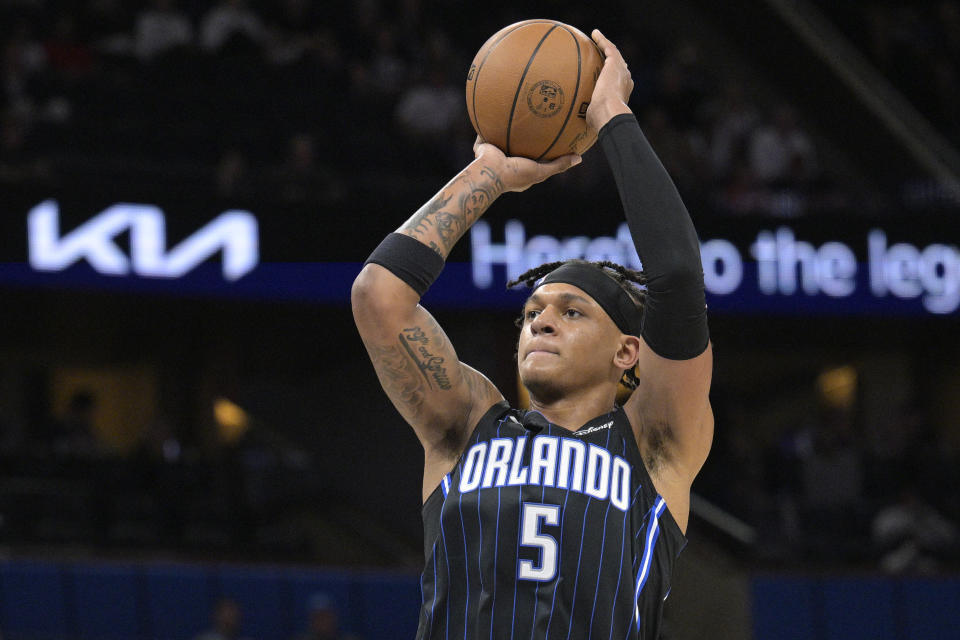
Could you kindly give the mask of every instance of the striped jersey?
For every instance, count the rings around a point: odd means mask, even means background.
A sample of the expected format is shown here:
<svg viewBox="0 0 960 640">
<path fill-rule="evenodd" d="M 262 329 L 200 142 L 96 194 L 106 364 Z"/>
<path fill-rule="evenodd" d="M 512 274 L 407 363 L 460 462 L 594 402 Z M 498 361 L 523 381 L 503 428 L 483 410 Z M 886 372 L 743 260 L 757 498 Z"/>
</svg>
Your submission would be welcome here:
<svg viewBox="0 0 960 640">
<path fill-rule="evenodd" d="M 574 432 L 547 422 L 539 413 L 515 410 L 503 402 L 492 407 L 479 422 L 457 464 L 423 505 L 426 562 L 421 581 L 422 599 L 417 639 L 476 639 L 652 639 L 658 637 L 663 603 L 669 592 L 672 567 L 686 540 L 648 476 L 629 421 L 621 408 L 593 419 Z"/>
</svg>

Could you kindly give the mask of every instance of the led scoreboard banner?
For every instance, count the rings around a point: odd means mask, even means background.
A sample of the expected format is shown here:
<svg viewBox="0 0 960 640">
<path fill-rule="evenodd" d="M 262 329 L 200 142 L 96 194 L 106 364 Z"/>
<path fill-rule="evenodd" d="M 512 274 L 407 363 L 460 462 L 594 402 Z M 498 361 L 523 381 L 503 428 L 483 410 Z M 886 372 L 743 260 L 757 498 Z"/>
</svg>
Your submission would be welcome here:
<svg viewBox="0 0 960 640">
<path fill-rule="evenodd" d="M 351 283 L 362 264 L 358 261 L 323 261 L 322 251 L 317 261 L 278 261 L 286 231 L 270 229 L 284 222 L 249 210 L 231 209 L 216 214 L 169 242 L 165 210 L 153 204 L 116 203 L 69 225 L 63 220 L 57 200 L 37 201 L 16 217 L 6 213 L 1 231 L 24 239 L 0 265 L 0 286 L 64 288 L 264 300 L 286 300 L 347 305 Z M 903 225 L 856 222 L 838 226 L 775 222 L 755 220 L 717 234 L 715 228 L 701 229 L 701 248 L 708 304 L 713 312 L 799 314 L 956 314 L 960 305 L 960 253 L 957 236 L 943 231 L 916 233 Z M 506 290 L 506 282 L 532 266 L 563 259 L 611 260 L 633 268 L 641 268 L 625 222 L 612 229 L 611 235 L 561 237 L 530 233 L 522 220 L 498 220 L 496 216 L 476 223 L 423 301 L 435 307 L 517 309 L 527 295 L 523 290 Z M 351 257 L 364 257 L 379 238 L 365 236 L 366 245 L 347 248 Z"/>
<path fill-rule="evenodd" d="M 904 242 L 891 242 L 883 228 L 869 228 L 857 248 L 853 241 L 830 240 L 816 245 L 798 238 L 792 227 L 780 224 L 758 230 L 753 241 L 742 247 L 728 239 L 716 237 L 701 239 L 701 254 L 708 305 L 713 309 L 752 311 L 855 312 L 927 312 L 933 314 L 952 314 L 960 307 L 960 251 L 955 244 L 933 243 L 920 247 Z M 492 242 L 489 222 L 480 220 L 471 231 L 473 285 L 480 288 L 503 285 L 534 265 L 565 259 L 610 260 L 635 269 L 642 268 L 625 222 L 620 224 L 614 236 L 593 238 L 578 236 L 562 239 L 540 234 L 527 240 L 523 223 L 512 219 L 505 224 L 503 242 Z M 493 267 L 503 265 L 506 277 L 495 283 Z M 867 259 L 858 262 L 858 253 Z"/>
</svg>

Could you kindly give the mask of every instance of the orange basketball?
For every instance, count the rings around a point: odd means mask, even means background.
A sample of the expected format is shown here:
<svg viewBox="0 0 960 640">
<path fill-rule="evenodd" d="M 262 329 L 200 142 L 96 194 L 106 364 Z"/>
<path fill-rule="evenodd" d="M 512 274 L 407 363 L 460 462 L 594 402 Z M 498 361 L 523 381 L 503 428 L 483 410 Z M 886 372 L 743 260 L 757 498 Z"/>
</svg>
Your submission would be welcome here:
<svg viewBox="0 0 960 640">
<path fill-rule="evenodd" d="M 568 153 L 582 154 L 596 141 L 596 133 L 587 130 L 586 112 L 604 60 L 602 53 L 591 39 L 578 29 L 554 20 L 535 19 L 515 23 L 497 32 L 480 48 L 469 69 L 466 85 L 466 100 L 470 119 L 479 136 L 503 150 L 507 155 L 528 157 L 537 160 L 549 160 Z"/>
</svg>

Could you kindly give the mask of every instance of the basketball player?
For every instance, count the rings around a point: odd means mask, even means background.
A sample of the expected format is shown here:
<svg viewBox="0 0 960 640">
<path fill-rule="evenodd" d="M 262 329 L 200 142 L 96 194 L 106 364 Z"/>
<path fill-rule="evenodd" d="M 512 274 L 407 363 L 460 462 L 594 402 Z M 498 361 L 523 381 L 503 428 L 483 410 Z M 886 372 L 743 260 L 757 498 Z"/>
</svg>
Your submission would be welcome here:
<svg viewBox="0 0 960 640">
<path fill-rule="evenodd" d="M 712 365 L 698 240 L 693 225 L 669 177 L 642 134 L 627 102 L 634 84 L 622 55 L 598 30 L 592 36 L 606 57 L 586 116 L 614 174 L 644 273 L 580 261 L 547 265 L 521 277 L 535 286 L 523 309 L 517 357 L 520 376 L 530 396 L 531 411 L 512 410 L 489 379 L 459 360 L 446 335 L 418 301 L 439 272 L 453 245 L 503 191 L 521 191 L 575 165 L 580 158 L 568 155 L 545 164 L 507 156 L 491 145 L 478 142 L 472 162 L 374 251 L 352 287 L 354 318 L 385 392 L 424 446 L 423 511 L 426 555 L 418 638 L 557 638 L 657 638 L 674 560 L 684 546 L 691 484 L 710 450 L 714 422 L 708 399 Z M 619 380 L 634 369 L 636 389 L 622 407 L 614 405 Z M 645 293 L 633 285 L 645 281 Z"/>
</svg>

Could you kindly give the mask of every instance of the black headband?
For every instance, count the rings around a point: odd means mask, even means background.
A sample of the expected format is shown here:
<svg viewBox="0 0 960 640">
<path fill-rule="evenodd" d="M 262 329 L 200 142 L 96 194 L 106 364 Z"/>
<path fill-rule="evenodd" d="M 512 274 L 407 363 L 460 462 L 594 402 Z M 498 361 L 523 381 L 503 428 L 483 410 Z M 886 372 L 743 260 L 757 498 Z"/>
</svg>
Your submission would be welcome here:
<svg viewBox="0 0 960 640">
<path fill-rule="evenodd" d="M 550 272 L 535 286 L 534 291 L 545 284 L 556 283 L 564 283 L 573 285 L 581 289 L 599 304 L 622 332 L 627 335 L 640 336 L 642 327 L 642 315 L 639 311 L 635 302 L 614 278 L 606 273 L 603 268 L 587 263 L 567 263 Z"/>
</svg>

